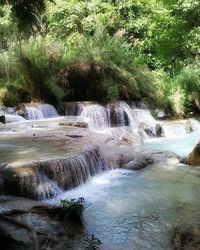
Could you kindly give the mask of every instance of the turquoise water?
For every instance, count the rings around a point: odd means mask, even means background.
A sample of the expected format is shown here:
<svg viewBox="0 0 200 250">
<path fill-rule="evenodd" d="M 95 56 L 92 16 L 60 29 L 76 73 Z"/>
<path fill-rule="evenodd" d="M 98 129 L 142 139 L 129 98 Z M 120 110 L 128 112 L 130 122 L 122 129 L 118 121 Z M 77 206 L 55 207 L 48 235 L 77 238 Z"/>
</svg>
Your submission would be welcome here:
<svg viewBox="0 0 200 250">
<path fill-rule="evenodd" d="M 182 136 L 171 138 L 162 138 L 147 140 L 144 145 L 148 147 L 160 150 L 168 150 L 178 154 L 178 155 L 182 156 L 186 156 L 191 152 L 195 145 L 199 142 L 200 138 L 200 132 L 193 132 L 195 133 L 187 134 Z"/>
<path fill-rule="evenodd" d="M 0 140 L 0 164 L 8 164 L 19 165 L 29 161 L 38 160 L 50 159 L 71 155 L 77 151 L 76 147 L 70 144 L 68 145 L 64 145 L 63 147 L 62 143 L 56 142 L 51 141 L 39 140 L 35 138 L 19 138 L 21 137 L 11 138 L 1 137 Z"/>
<path fill-rule="evenodd" d="M 87 183 L 71 191 L 65 193 L 53 200 L 49 201 L 51 203 L 58 203 L 60 199 L 68 199 L 82 197 L 86 199 L 84 217 L 86 229 L 86 235 L 94 235 L 102 241 L 102 250 L 152 250 L 172 249 L 171 242 L 174 230 L 177 226 L 183 228 L 200 224 L 200 169 L 184 165 L 176 166 L 159 166 L 153 165 L 139 171 L 117 170 L 109 171 L 93 178 Z M 160 139 L 156 142 L 149 143 L 151 147 L 166 149 L 176 148 L 179 153 L 187 154 L 196 142 L 197 136 L 193 134 L 190 136 L 186 136 L 187 140 L 182 137 L 174 139 Z M 175 141 L 176 146 L 171 143 Z"/>
</svg>

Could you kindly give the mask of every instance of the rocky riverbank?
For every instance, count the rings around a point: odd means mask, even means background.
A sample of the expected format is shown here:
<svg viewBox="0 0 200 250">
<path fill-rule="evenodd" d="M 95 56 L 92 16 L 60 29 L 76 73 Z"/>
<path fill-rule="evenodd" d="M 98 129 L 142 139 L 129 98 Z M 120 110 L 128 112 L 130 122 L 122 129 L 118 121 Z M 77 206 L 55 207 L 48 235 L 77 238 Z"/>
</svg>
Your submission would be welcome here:
<svg viewBox="0 0 200 250">
<path fill-rule="evenodd" d="M 1 196 L 0 205 L 0 239 L 2 243 L 3 249 L 69 249 L 74 249 L 74 242 L 79 236 L 83 238 L 83 228 L 57 219 L 51 217 L 52 207 L 43 203 L 34 200 L 40 199 L 51 198 L 61 193 L 66 190 L 73 188 L 87 181 L 92 176 L 110 169 L 121 168 L 133 170 L 137 170 L 153 163 L 175 165 L 179 164 L 180 158 L 173 153 L 149 149 L 141 145 L 142 139 L 124 129 L 120 130 L 113 129 L 107 134 L 96 133 L 89 130 L 84 122 L 80 120 L 58 118 L 42 121 L 27 121 L 16 123 L 1 125 L 1 129 L 0 138 L 2 146 L 0 164 L 0 169 L 1 175 L 0 182 L 1 194 L 15 196 Z M 33 200 L 26 199 L 21 197 L 32 198 Z"/>
<path fill-rule="evenodd" d="M 164 163 L 175 164 L 179 164 L 179 158 L 175 154 L 147 149 L 137 146 L 133 146 L 134 136 L 131 137 L 131 141 L 123 138 L 120 140 L 114 136 L 92 132 L 87 129 L 68 125 L 62 122 L 57 126 L 50 126 L 43 128 L 31 127 L 31 129 L 14 133 L 1 134 L 1 141 L 9 142 L 8 147 L 6 144 L 0 161 L 1 165 L 1 172 L 2 180 L 1 189 L 4 194 L 14 195 L 18 195 L 29 198 L 38 199 L 50 198 L 65 190 L 73 188 L 85 182 L 89 177 L 109 169 L 119 168 L 123 168 L 135 170 L 146 166 L 149 164 L 161 162 Z M 136 136 L 136 141 L 139 139 Z"/>
</svg>

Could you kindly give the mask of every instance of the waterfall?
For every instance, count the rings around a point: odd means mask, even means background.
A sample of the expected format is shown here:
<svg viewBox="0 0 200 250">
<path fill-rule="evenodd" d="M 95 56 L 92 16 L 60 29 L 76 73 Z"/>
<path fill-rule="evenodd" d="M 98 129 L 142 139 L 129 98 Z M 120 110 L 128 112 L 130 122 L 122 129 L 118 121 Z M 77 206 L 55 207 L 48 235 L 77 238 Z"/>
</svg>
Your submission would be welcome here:
<svg viewBox="0 0 200 250">
<path fill-rule="evenodd" d="M 123 112 L 120 113 L 124 115 L 124 112 L 127 116 L 129 121 L 129 126 L 131 127 L 131 131 L 135 133 L 139 132 L 137 131 L 141 132 L 141 129 L 146 135 L 147 138 L 149 133 L 149 135 L 155 135 L 156 120 L 155 122 L 155 120 L 148 109 L 140 108 L 136 108 L 136 106 L 132 104 L 132 109 L 126 102 L 122 101 L 120 102 L 120 106 Z"/>
<path fill-rule="evenodd" d="M 81 112 L 81 116 L 85 118 L 88 123 L 89 130 L 90 129 L 95 131 L 96 130 L 97 130 L 109 128 L 111 126 L 110 123 L 110 118 L 108 114 L 108 109 L 98 104 L 94 104 L 90 105 L 87 105 L 83 107 L 83 111 Z"/>
<path fill-rule="evenodd" d="M 24 166 L 18 167 L 17 170 L 14 167 L 10 167 L 6 169 L 4 184 L 3 190 L 9 190 L 9 194 L 17 194 L 22 196 L 40 200 L 54 197 L 62 192 L 76 187 L 82 184 L 87 181 L 90 177 L 102 172 L 110 169 L 107 165 L 106 162 L 99 149 L 92 149 L 94 150 L 89 150 L 81 154 L 72 156 L 68 158 L 54 159 L 46 161 L 40 161 L 32 163 L 28 163 Z M 15 181 L 13 186 L 13 179 L 9 177 L 12 175 Z M 10 190 L 11 186 L 14 189 Z"/>
<path fill-rule="evenodd" d="M 192 131 L 199 131 L 200 129 L 200 122 L 198 120 L 191 118 L 190 120 L 189 118 L 190 127 Z"/>
<path fill-rule="evenodd" d="M 165 122 L 161 123 L 162 125 L 162 127 L 164 134 L 165 137 L 175 137 L 173 136 L 183 135 L 187 133 L 186 126 L 184 123 L 172 122 Z"/>
<path fill-rule="evenodd" d="M 32 198 L 38 200 L 42 200 L 46 198 L 50 198 L 54 197 L 62 192 L 62 191 L 59 187 L 56 182 L 47 177 L 43 170 L 36 167 L 32 168 L 34 169 L 27 169 L 28 174 L 22 175 L 19 182 L 20 188 L 19 193 L 20 191 L 21 196 Z"/>
<path fill-rule="evenodd" d="M 37 120 L 56 117 L 58 116 L 58 114 L 56 110 L 52 105 L 48 104 L 27 104 L 29 105 L 25 105 L 26 115 L 28 120 Z"/>
<path fill-rule="evenodd" d="M 114 106 L 113 113 L 115 114 L 113 114 L 116 118 L 115 124 L 117 127 L 121 127 L 126 125 L 127 121 L 126 123 L 126 119 L 125 114 L 123 109 L 120 105 L 120 103 L 116 103 Z"/>
<path fill-rule="evenodd" d="M 83 110 L 80 115 L 85 119 L 88 124 L 89 129 L 96 131 L 102 131 L 106 132 L 110 134 L 110 130 L 107 130 L 113 127 L 120 127 L 128 125 L 131 129 L 131 132 L 136 134 L 139 133 L 143 133 L 142 137 L 154 136 L 155 134 L 156 121 L 152 116 L 149 110 L 136 108 L 136 106 L 132 102 L 132 107 L 125 102 L 121 101 L 116 103 L 106 105 L 105 107 L 99 104 L 92 104 L 83 106 Z"/>
<path fill-rule="evenodd" d="M 37 120 L 44 119 L 44 117 L 42 111 L 37 108 L 38 107 L 31 106 L 27 106 L 25 107 L 27 114 L 27 119 L 32 120 Z"/>
<path fill-rule="evenodd" d="M 44 118 L 50 118 L 57 117 L 58 115 L 58 113 L 54 106 L 53 106 L 49 104 L 40 104 L 36 107 L 42 112 Z"/>
<path fill-rule="evenodd" d="M 136 120 L 134 118 L 133 113 L 131 108 L 126 102 L 122 101 L 119 104 L 123 112 L 125 112 L 127 115 L 129 123 L 130 128 L 131 126 L 131 131 L 133 132 L 137 132 L 138 128 Z M 121 117 L 120 119 L 122 119 Z"/>
</svg>

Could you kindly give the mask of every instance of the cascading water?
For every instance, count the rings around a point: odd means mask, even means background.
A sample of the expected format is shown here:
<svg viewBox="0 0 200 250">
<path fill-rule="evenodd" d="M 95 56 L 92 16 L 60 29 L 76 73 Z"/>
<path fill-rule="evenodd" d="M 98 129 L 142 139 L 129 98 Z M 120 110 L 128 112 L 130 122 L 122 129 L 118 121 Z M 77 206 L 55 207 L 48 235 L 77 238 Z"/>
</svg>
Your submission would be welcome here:
<svg viewBox="0 0 200 250">
<path fill-rule="evenodd" d="M 27 106 L 25 107 L 26 109 L 27 115 L 27 119 L 32 120 L 37 120 L 44 119 L 44 117 L 42 111 L 37 108 L 38 107 L 31 106 Z"/>
<path fill-rule="evenodd" d="M 58 115 L 58 113 L 54 106 L 53 106 L 49 104 L 40 104 L 36 107 L 42 112 L 44 118 L 50 118 L 57 117 Z"/>
<path fill-rule="evenodd" d="M 42 171 L 38 168 L 33 168 L 35 169 L 27 169 L 27 174 L 20 176 L 19 184 L 20 188 L 19 192 L 22 196 L 32 198 L 38 200 L 42 200 L 42 199 L 55 197 L 57 195 L 62 193 L 62 191 L 59 187 L 56 182 L 52 180 Z"/>
<path fill-rule="evenodd" d="M 82 111 L 80 115 L 84 118 L 88 124 L 89 129 L 94 131 L 98 131 L 109 134 L 113 134 L 113 131 L 109 130 L 114 127 L 118 128 L 128 126 L 132 134 L 138 134 L 145 139 L 157 136 L 159 137 L 161 136 L 170 137 L 179 135 L 183 135 L 192 131 L 196 131 L 200 130 L 200 124 L 199 120 L 191 119 L 188 121 L 184 121 L 180 122 L 172 121 L 165 122 L 161 121 L 156 121 L 147 108 L 143 104 L 137 103 L 131 103 L 130 105 L 123 101 L 122 101 L 104 106 L 97 104 L 82 105 Z M 157 133 L 157 129 L 160 129 L 160 133 Z"/>
<path fill-rule="evenodd" d="M 93 105 L 88 105 L 84 106 L 82 113 L 81 111 L 81 116 L 85 118 L 87 120 L 89 129 L 94 130 L 106 129 L 110 127 L 110 119 L 108 115 L 108 109 L 98 104 L 91 104 Z"/>
<path fill-rule="evenodd" d="M 27 113 L 27 119 L 30 120 L 37 120 L 56 117 L 58 116 L 58 114 L 56 110 L 52 105 L 48 104 L 36 104 L 34 105 L 25 105 L 26 115 Z"/>
<path fill-rule="evenodd" d="M 7 193 L 13 194 L 17 194 L 22 196 L 40 200 L 53 197 L 61 193 L 62 191 L 77 187 L 87 181 L 90 177 L 107 170 L 111 169 L 106 163 L 104 158 L 101 153 L 97 148 L 93 150 L 89 150 L 81 154 L 66 158 L 48 160 L 46 161 L 40 161 L 28 164 L 28 162 L 25 166 L 21 166 L 16 169 L 12 167 L 8 167 L 6 171 L 4 183 L 3 190 L 8 190 Z M 10 189 L 11 184 L 9 177 L 11 175 L 15 175 L 15 180 L 14 189 Z"/>
<path fill-rule="evenodd" d="M 120 105 L 116 105 L 115 107 L 115 111 L 117 119 L 117 125 L 118 127 L 123 126 L 127 125 L 126 124 L 125 115 L 124 116 L 124 111 Z"/>
<path fill-rule="evenodd" d="M 186 125 L 183 123 L 168 122 L 164 123 L 166 122 L 162 123 L 162 127 L 164 134 L 165 137 L 171 137 L 176 136 L 183 135 L 187 133 L 186 129 Z"/>
<path fill-rule="evenodd" d="M 121 118 L 121 120 L 126 118 L 124 118 L 124 114 L 125 112 L 128 118 L 130 128 L 131 126 L 131 131 L 133 132 L 137 132 L 137 124 L 134 118 L 131 107 L 125 102 L 121 101 L 119 104 L 121 109 L 123 112 L 120 114 L 123 114 L 123 118 Z"/>
<path fill-rule="evenodd" d="M 106 133 L 110 133 L 110 128 L 114 126 L 116 127 L 120 127 L 128 125 L 133 133 L 137 134 L 142 129 L 146 137 L 149 130 L 153 136 L 155 133 L 156 121 L 152 116 L 149 110 L 145 109 L 132 108 L 125 102 L 121 101 L 113 104 L 109 104 L 105 107 L 101 105 L 97 104 L 92 104 L 84 106 L 82 111 L 81 116 L 85 118 L 88 123 L 89 129 L 96 131 L 101 131 L 103 130 L 108 132 Z"/>
<path fill-rule="evenodd" d="M 156 122 L 149 110 L 145 109 L 141 108 L 143 109 L 135 108 L 134 105 L 132 109 L 126 102 L 121 101 L 120 104 L 120 106 L 124 112 L 125 113 L 127 114 L 129 121 L 129 125 L 131 126 L 131 130 L 134 132 L 138 132 L 140 130 L 140 126 L 143 124 L 145 127 L 145 129 L 148 128 L 154 131 L 153 132 L 155 135 L 155 130 Z"/>
<path fill-rule="evenodd" d="M 199 131 L 200 129 L 200 122 L 198 120 L 191 118 L 190 120 L 189 118 L 190 127 L 192 131 Z"/>
</svg>

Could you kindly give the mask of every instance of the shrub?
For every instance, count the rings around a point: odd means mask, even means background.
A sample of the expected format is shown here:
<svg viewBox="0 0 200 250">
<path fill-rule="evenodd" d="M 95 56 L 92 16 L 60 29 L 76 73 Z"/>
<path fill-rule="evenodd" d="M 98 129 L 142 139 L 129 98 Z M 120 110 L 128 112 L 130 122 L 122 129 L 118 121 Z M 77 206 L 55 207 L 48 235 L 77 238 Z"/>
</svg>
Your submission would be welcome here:
<svg viewBox="0 0 200 250">
<path fill-rule="evenodd" d="M 74 223 L 79 225 L 83 225 L 83 217 L 84 205 L 77 201 L 75 201 L 61 200 L 59 206 L 54 207 L 53 212 L 53 216 L 58 218 L 60 220 Z"/>
</svg>

